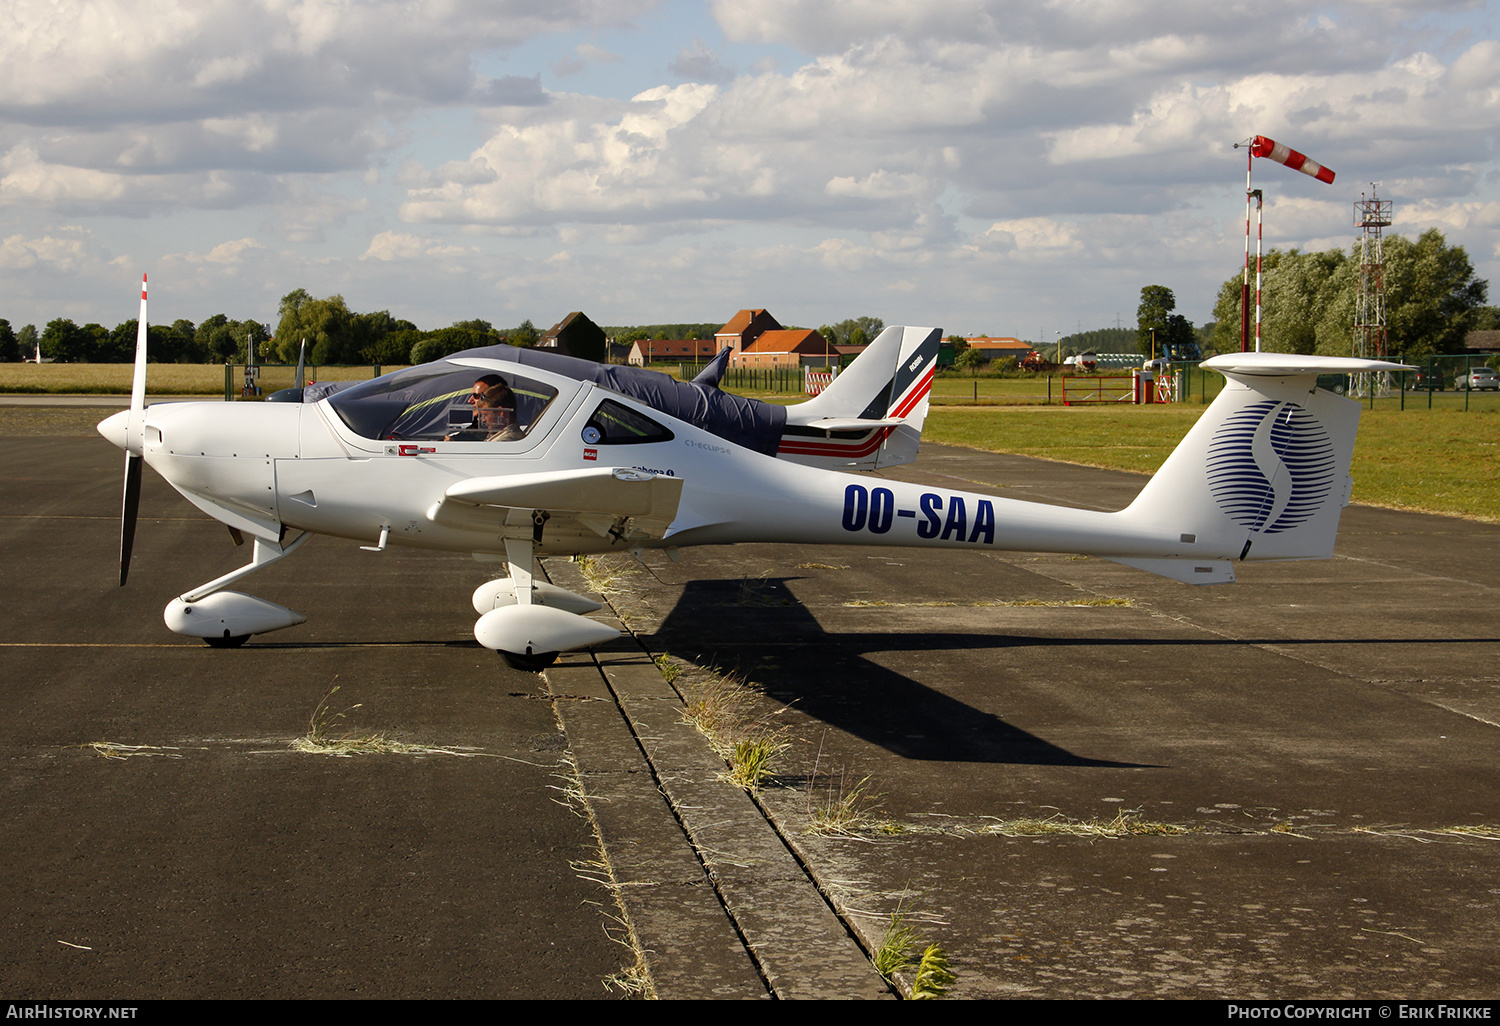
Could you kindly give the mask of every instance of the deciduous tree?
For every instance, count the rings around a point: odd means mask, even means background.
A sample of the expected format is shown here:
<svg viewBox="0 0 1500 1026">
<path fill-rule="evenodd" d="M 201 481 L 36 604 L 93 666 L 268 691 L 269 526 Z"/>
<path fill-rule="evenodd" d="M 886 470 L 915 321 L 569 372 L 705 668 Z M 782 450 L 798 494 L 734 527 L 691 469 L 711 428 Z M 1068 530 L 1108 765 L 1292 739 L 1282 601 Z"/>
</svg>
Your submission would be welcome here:
<svg viewBox="0 0 1500 1026">
<path fill-rule="evenodd" d="M 41 350 L 44 357 L 53 361 L 67 363 L 87 362 L 93 359 L 92 338 L 70 319 L 59 318 L 49 321 L 41 336 Z"/>
<path fill-rule="evenodd" d="M 1148 355 L 1167 338 L 1168 319 L 1176 305 L 1174 292 L 1169 288 L 1161 285 L 1149 285 L 1142 288 L 1138 310 L 1137 347 L 1140 353 Z"/>
<path fill-rule="evenodd" d="M 0 362 L 17 362 L 22 358 L 15 334 L 8 320 L 0 318 Z"/>
<path fill-rule="evenodd" d="M 1487 282 L 1476 278 L 1464 247 L 1447 245 L 1442 233 L 1432 228 L 1413 241 L 1397 234 L 1384 239 L 1383 248 L 1388 356 L 1415 361 L 1430 355 L 1463 351 L 1465 334 L 1475 326 L 1487 294 Z M 1268 351 L 1351 356 L 1355 338 L 1354 322 L 1360 283 L 1360 256 L 1357 244 L 1347 253 L 1337 249 L 1313 253 L 1271 251 L 1263 264 L 1261 347 Z M 1214 346 L 1221 351 L 1239 350 L 1240 278 L 1238 272 L 1221 286 L 1215 307 Z"/>
<path fill-rule="evenodd" d="M 320 299 L 313 299 L 302 289 L 297 289 L 283 297 L 280 306 L 280 318 L 275 335 L 275 353 L 282 363 L 294 363 L 298 357 L 302 340 L 306 339 L 308 346 L 308 361 L 317 364 L 350 364 L 362 362 L 354 317 L 340 294 Z"/>
</svg>

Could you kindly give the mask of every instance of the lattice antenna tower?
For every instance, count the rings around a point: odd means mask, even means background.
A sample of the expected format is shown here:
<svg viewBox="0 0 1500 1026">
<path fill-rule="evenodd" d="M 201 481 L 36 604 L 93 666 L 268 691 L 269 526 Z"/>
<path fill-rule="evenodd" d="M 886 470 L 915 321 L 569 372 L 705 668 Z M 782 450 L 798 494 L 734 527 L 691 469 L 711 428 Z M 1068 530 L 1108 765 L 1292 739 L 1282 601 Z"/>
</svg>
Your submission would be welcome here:
<svg viewBox="0 0 1500 1026">
<path fill-rule="evenodd" d="M 1356 357 L 1384 360 L 1388 357 L 1388 339 L 1385 294 L 1385 274 L 1381 232 L 1393 222 L 1393 202 L 1378 198 L 1378 183 L 1372 183 L 1370 195 L 1362 194 L 1361 199 L 1354 204 L 1354 226 L 1361 229 L 1359 290 L 1356 301 L 1352 354 Z M 1372 379 L 1361 383 L 1383 395 L 1390 390 L 1389 374 L 1359 376 Z M 1365 388 L 1355 388 L 1356 393 L 1368 394 Z"/>
</svg>

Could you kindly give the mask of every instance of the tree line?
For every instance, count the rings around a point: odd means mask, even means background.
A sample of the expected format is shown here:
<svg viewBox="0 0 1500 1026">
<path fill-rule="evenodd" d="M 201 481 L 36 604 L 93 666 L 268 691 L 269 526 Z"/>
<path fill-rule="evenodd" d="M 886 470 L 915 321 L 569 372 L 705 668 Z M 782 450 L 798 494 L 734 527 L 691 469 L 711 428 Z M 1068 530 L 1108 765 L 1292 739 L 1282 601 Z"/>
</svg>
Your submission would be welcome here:
<svg viewBox="0 0 1500 1026">
<path fill-rule="evenodd" d="M 1434 355 L 1463 353 L 1469 331 L 1500 329 L 1500 310 L 1486 305 L 1489 282 L 1475 277 L 1472 264 L 1463 246 L 1449 246 L 1442 232 L 1431 228 L 1413 240 L 1396 234 L 1384 237 L 1382 249 L 1388 358 L 1412 362 Z M 1261 314 L 1261 346 L 1265 351 L 1338 356 L 1351 356 L 1355 339 L 1355 316 L 1362 270 L 1359 243 L 1347 250 L 1311 252 L 1272 250 L 1262 261 Z M 1157 342 L 1187 339 L 1195 330 L 1189 320 L 1175 313 L 1175 296 L 1165 285 L 1143 287 L 1138 315 L 1137 344 L 1142 353 L 1149 352 L 1154 328 Z M 1218 291 L 1211 330 L 1197 332 L 1206 339 L 1205 351 L 1239 352 L 1243 269 L 1226 280 Z M 1252 271 L 1250 303 L 1255 303 Z M 1254 310 L 1249 314 L 1253 338 Z"/>
<path fill-rule="evenodd" d="M 197 324 L 185 319 L 148 327 L 148 351 L 152 362 L 244 364 L 252 344 L 259 363 L 295 363 L 304 338 L 311 365 L 363 364 L 398 365 L 424 363 L 464 350 L 504 343 L 524 347 L 537 346 L 542 334 L 528 318 L 515 328 L 498 328 L 483 319 L 460 320 L 446 327 L 426 331 L 386 310 L 362 313 L 351 310 L 340 294 L 318 299 L 300 287 L 280 298 L 275 326 L 252 320 L 232 320 L 220 312 Z M 130 318 L 111 329 L 96 323 L 79 325 L 68 318 L 51 320 L 40 333 L 33 324 L 14 331 L 8 321 L 0 318 L 0 361 L 31 360 L 39 342 L 42 357 L 57 362 L 130 362 L 134 357 L 138 320 Z M 656 338 L 712 338 L 722 325 L 717 322 L 608 327 L 603 331 L 617 343 Z M 818 329 L 835 344 L 862 344 L 873 340 L 885 324 L 878 318 L 861 316 Z"/>
<path fill-rule="evenodd" d="M 253 320 L 233 320 L 220 312 L 197 324 L 187 319 L 148 326 L 148 352 L 153 363 L 244 363 L 253 344 L 258 362 L 295 363 L 304 338 L 308 344 L 307 359 L 317 365 L 356 364 L 402 364 L 426 362 L 465 349 L 504 343 L 534 347 L 542 335 L 529 319 L 506 331 L 480 319 L 459 321 L 448 327 L 425 331 L 384 311 L 361 313 L 351 311 L 340 294 L 320 299 L 299 288 L 281 298 L 276 327 Z M 68 318 L 56 318 L 39 331 L 33 324 L 14 330 L 8 320 L 0 319 L 0 361 L 31 359 L 39 346 L 43 358 L 58 362 L 132 362 L 139 324 L 135 317 L 110 329 L 96 323 L 80 325 Z"/>
</svg>

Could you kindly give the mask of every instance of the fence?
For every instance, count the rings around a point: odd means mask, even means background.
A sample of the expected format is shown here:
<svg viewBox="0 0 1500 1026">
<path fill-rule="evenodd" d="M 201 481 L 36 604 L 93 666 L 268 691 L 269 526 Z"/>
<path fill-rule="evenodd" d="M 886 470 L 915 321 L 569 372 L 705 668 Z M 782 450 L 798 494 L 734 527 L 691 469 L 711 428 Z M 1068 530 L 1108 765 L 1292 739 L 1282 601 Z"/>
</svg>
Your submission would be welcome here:
<svg viewBox="0 0 1500 1026">
<path fill-rule="evenodd" d="M 728 368 L 720 383 L 722 388 L 779 393 L 802 393 L 805 387 L 804 370 L 800 367 L 761 368 Z M 684 366 L 684 373 L 689 369 Z"/>
<path fill-rule="evenodd" d="M 256 364 L 252 374 L 247 374 L 248 367 L 244 365 L 224 364 L 224 401 L 261 398 L 279 390 L 295 387 L 296 364 Z M 310 384 L 320 378 L 340 380 L 364 380 L 366 370 L 372 379 L 382 374 L 382 364 L 368 365 L 309 365 L 304 368 L 304 381 Z"/>
<path fill-rule="evenodd" d="M 1388 376 L 1388 391 L 1377 388 L 1372 396 L 1366 382 L 1343 375 L 1323 375 L 1318 380 L 1319 387 L 1355 398 L 1371 409 L 1444 409 L 1500 412 L 1500 392 L 1452 388 L 1456 377 L 1484 364 L 1485 357 L 1478 356 L 1438 357 L 1422 361 L 1418 370 Z M 993 405 L 1060 404 L 1073 398 L 1063 394 L 1063 376 L 1041 375 L 972 376 L 943 374 L 934 380 L 931 397 L 935 405 Z M 1168 374 L 1157 376 L 1158 400 L 1206 406 L 1224 387 L 1224 376 L 1195 364 L 1176 364 Z M 1122 385 L 1105 402 L 1128 402 L 1123 383 L 1129 379 L 1121 379 Z"/>
</svg>

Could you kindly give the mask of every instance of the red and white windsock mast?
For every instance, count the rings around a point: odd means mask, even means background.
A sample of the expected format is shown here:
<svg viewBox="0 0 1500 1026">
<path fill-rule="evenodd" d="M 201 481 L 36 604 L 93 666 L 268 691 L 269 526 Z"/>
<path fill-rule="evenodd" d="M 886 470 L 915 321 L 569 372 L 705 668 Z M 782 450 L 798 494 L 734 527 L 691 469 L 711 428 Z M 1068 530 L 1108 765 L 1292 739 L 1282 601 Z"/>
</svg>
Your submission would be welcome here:
<svg viewBox="0 0 1500 1026">
<path fill-rule="evenodd" d="M 1249 351 L 1249 303 L 1250 227 L 1252 200 L 1254 204 L 1256 228 L 1256 282 L 1254 351 L 1259 352 L 1261 348 L 1262 228 L 1262 191 L 1253 189 L 1251 183 L 1251 170 L 1254 157 L 1268 158 L 1331 185 L 1336 173 L 1311 159 L 1304 154 L 1264 136 L 1257 135 L 1248 141 L 1235 144 L 1235 148 L 1247 146 L 1245 263 L 1242 283 L 1241 352 Z"/>
</svg>

